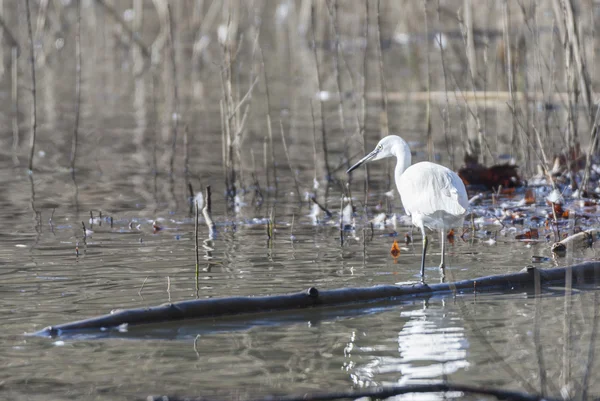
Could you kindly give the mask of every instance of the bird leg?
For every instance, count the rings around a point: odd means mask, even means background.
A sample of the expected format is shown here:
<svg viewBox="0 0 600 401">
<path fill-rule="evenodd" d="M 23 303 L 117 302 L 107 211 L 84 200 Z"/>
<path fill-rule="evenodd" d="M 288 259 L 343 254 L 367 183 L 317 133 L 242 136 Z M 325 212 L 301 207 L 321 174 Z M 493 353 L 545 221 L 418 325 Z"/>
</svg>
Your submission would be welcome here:
<svg viewBox="0 0 600 401">
<path fill-rule="evenodd" d="M 421 277 L 422 281 L 424 280 L 425 268 L 425 259 L 428 242 L 428 239 L 425 233 L 424 229 L 422 229 L 423 243 L 422 255 L 421 268 Z"/>
<path fill-rule="evenodd" d="M 443 229 L 441 231 L 441 258 L 440 269 L 444 270 L 445 268 L 445 245 L 446 235 L 446 231 L 447 230 Z"/>
</svg>

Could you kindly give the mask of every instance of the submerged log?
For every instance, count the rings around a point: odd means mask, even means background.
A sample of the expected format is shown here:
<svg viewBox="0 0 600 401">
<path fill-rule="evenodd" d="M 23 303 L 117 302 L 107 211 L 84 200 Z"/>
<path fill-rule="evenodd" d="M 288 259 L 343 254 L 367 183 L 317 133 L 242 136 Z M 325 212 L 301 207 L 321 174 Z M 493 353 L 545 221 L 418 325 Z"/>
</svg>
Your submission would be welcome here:
<svg viewBox="0 0 600 401">
<path fill-rule="evenodd" d="M 442 392 L 460 392 L 464 395 L 485 395 L 494 397 L 499 400 L 522 401 L 555 401 L 558 399 L 536 394 L 532 394 L 511 390 L 467 385 L 450 383 L 433 383 L 429 384 L 422 384 L 398 386 L 372 387 L 364 389 L 338 392 L 318 393 L 307 393 L 296 396 L 267 396 L 254 401 L 325 401 L 369 399 L 386 399 L 395 396 L 406 394 L 428 394 Z M 162 396 L 148 396 L 147 401 L 161 401 L 166 399 L 170 401 L 203 401 L 207 399 L 200 397 L 181 397 L 160 395 Z"/>
<path fill-rule="evenodd" d="M 541 269 L 528 267 L 517 273 L 490 276 L 450 283 L 402 285 L 381 285 L 370 287 L 348 288 L 318 291 L 314 286 L 305 291 L 281 295 L 230 297 L 184 301 L 146 308 L 115 310 L 109 314 L 69 323 L 51 326 L 32 334 L 40 336 L 59 336 L 68 332 L 87 330 L 105 330 L 125 325 L 138 325 L 192 319 L 211 319 L 228 316 L 320 307 L 329 307 L 396 299 L 425 298 L 444 293 L 477 293 L 493 291 L 512 291 L 533 288 L 539 279 L 538 285 L 565 283 L 566 274 L 573 274 L 577 279 L 573 281 L 579 284 L 600 282 L 600 262 L 588 262 L 563 268 Z"/>
</svg>

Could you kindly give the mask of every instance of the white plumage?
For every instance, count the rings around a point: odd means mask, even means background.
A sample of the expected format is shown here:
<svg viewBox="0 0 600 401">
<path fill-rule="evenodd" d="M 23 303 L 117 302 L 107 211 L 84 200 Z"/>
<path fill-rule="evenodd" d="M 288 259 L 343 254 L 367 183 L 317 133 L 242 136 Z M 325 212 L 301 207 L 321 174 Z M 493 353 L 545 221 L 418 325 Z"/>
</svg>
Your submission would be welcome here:
<svg viewBox="0 0 600 401">
<path fill-rule="evenodd" d="M 462 181 L 458 175 L 446 167 L 430 162 L 421 162 L 411 165 L 411 155 L 409 145 L 399 136 L 391 135 L 383 138 L 372 152 L 367 155 L 350 168 L 348 173 L 366 162 L 394 156 L 397 160 L 395 171 L 395 181 L 403 206 L 415 226 L 421 230 L 423 237 L 423 249 L 421 267 L 421 276 L 424 277 L 424 268 L 425 256 L 428 243 L 425 228 L 441 231 L 442 251 L 440 268 L 445 268 L 445 242 L 447 230 L 453 227 L 461 227 L 469 205 L 466 189 Z"/>
</svg>

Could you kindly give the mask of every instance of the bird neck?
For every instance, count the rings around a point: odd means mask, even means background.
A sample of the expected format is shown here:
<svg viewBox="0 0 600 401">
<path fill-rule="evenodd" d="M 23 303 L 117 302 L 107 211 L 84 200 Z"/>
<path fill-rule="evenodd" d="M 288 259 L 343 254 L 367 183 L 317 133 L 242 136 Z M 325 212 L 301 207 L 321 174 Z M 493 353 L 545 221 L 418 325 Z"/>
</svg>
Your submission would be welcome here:
<svg viewBox="0 0 600 401">
<path fill-rule="evenodd" d="M 395 181 L 398 182 L 401 176 L 404 172 L 411 164 L 411 154 L 410 149 L 408 145 L 404 140 L 399 140 L 392 149 L 392 153 L 397 159 L 395 170 Z"/>
</svg>

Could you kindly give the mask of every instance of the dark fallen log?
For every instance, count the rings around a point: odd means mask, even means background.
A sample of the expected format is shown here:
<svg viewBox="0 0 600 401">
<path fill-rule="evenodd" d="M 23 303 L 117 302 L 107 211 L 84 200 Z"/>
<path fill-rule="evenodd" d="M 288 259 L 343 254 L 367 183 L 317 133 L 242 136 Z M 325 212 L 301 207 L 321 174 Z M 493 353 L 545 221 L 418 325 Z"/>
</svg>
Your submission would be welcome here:
<svg viewBox="0 0 600 401">
<path fill-rule="evenodd" d="M 531 394 L 510 390 L 446 383 L 434 383 L 432 384 L 380 387 L 373 387 L 360 390 L 339 392 L 304 394 L 297 396 L 268 396 L 254 401 L 325 401 L 344 400 L 348 399 L 355 400 L 363 398 L 376 399 L 384 399 L 395 396 L 404 394 L 417 393 L 460 392 L 464 394 L 472 394 L 492 396 L 500 400 L 525 401 L 555 401 L 557 399 L 537 394 Z M 161 401 L 167 399 L 170 401 L 206 401 L 206 399 L 201 397 L 188 397 L 166 396 L 151 396 L 147 397 L 147 401 Z"/>
<path fill-rule="evenodd" d="M 192 300 L 164 304 L 156 307 L 116 310 L 109 314 L 69 323 L 48 327 L 32 335 L 45 336 L 59 336 L 68 332 L 87 330 L 106 330 L 124 325 L 128 326 L 177 321 L 188 319 L 212 319 L 221 317 L 320 307 L 337 307 L 351 304 L 393 300 L 421 298 L 447 293 L 478 293 L 494 291 L 512 291 L 533 288 L 538 279 L 541 286 L 545 285 L 565 283 L 566 274 L 573 274 L 573 282 L 579 284 L 600 283 L 600 262 L 588 262 L 564 268 L 540 269 L 529 267 L 517 273 L 490 276 L 450 283 L 405 285 L 401 286 L 389 285 L 382 285 L 370 287 L 348 288 L 318 291 L 314 286 L 303 292 L 278 295 L 216 298 L 212 299 Z"/>
</svg>

